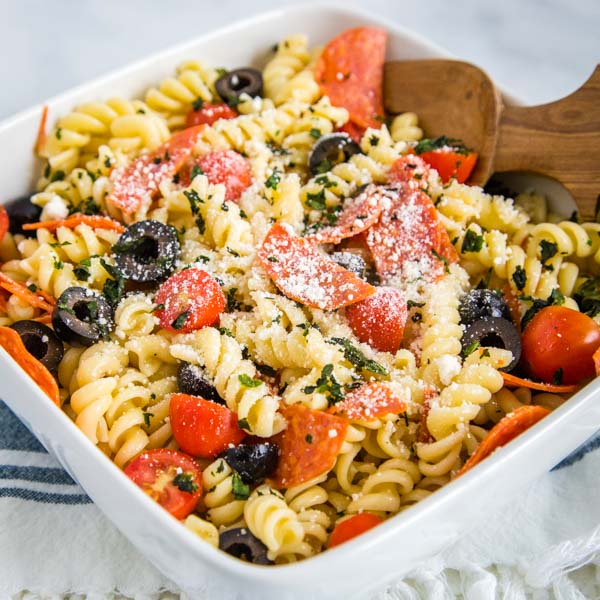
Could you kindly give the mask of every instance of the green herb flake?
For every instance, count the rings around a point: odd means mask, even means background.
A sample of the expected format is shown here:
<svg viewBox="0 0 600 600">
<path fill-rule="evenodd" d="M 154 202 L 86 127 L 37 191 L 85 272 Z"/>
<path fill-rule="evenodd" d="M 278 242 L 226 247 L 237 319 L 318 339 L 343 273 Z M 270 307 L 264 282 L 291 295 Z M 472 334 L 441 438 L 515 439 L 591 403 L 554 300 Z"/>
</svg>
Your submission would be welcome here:
<svg viewBox="0 0 600 600">
<path fill-rule="evenodd" d="M 305 437 L 305 441 L 309 444 L 312 444 L 313 440 L 313 436 L 311 434 L 307 434 Z"/>
<path fill-rule="evenodd" d="M 466 358 L 480 347 L 480 342 L 477 340 L 473 342 L 469 344 L 468 344 L 462 348 L 461 354 L 463 358 Z"/>
<path fill-rule="evenodd" d="M 64 268 L 64 264 L 58 257 L 54 257 L 53 261 L 53 265 L 55 270 L 61 270 Z"/>
<path fill-rule="evenodd" d="M 194 165 L 191 170 L 190 177 L 190 181 L 192 181 L 199 175 L 204 175 L 204 171 L 202 169 L 199 165 Z"/>
<path fill-rule="evenodd" d="M 179 330 L 183 328 L 189 316 L 189 311 L 184 311 L 176 317 L 171 324 L 171 327 L 176 330 Z"/>
<path fill-rule="evenodd" d="M 545 265 L 547 261 L 556 255 L 558 251 L 558 247 L 557 243 L 542 239 L 540 242 L 540 256 L 541 262 Z"/>
<path fill-rule="evenodd" d="M 478 234 L 474 230 L 468 229 L 463 240 L 461 248 L 461 253 L 472 252 L 479 252 L 482 250 L 484 241 L 483 236 Z"/>
<path fill-rule="evenodd" d="M 279 261 L 280 260 L 276 257 L 271 255 L 272 256 L 268 256 L 267 259 L 269 262 L 278 263 Z"/>
<path fill-rule="evenodd" d="M 248 418 L 245 418 L 238 420 L 238 427 L 241 429 L 248 430 L 246 431 L 251 431 L 251 428 L 247 419 Z"/>
<path fill-rule="evenodd" d="M 193 473 L 179 473 L 175 476 L 172 483 L 182 491 L 189 493 L 193 493 L 197 491 L 199 486 L 195 483 Z"/>
<path fill-rule="evenodd" d="M 328 401 L 328 405 L 332 406 L 344 399 L 344 394 L 342 390 L 342 386 L 337 381 L 333 373 L 333 364 L 326 364 L 323 368 L 319 377 L 315 385 L 311 386 L 307 386 L 302 389 L 302 392 L 306 394 L 311 394 L 317 392 L 325 395 Z"/>
<path fill-rule="evenodd" d="M 71 245 L 71 242 L 67 241 L 63 242 L 59 242 L 49 243 L 49 246 L 53 248 L 57 248 L 65 246 Z"/>
<path fill-rule="evenodd" d="M 316 167 L 317 173 L 321 174 L 325 173 L 329 171 L 333 168 L 332 162 L 326 159 L 322 161 L 321 161 L 317 167 L 317 169 Z"/>
<path fill-rule="evenodd" d="M 385 376 L 388 375 L 387 369 L 379 363 L 371 359 L 368 359 L 360 349 L 352 344 L 347 338 L 333 337 L 325 341 L 332 344 L 336 344 L 342 347 L 345 359 L 352 364 L 358 369 Z"/>
<path fill-rule="evenodd" d="M 62 128 L 58 127 L 55 133 L 56 139 L 61 140 L 62 138 Z"/>
<path fill-rule="evenodd" d="M 32 284 L 27 285 L 27 289 L 32 292 L 34 293 L 38 291 L 38 287 L 36 284 L 30 283 Z"/>
<path fill-rule="evenodd" d="M 461 154 L 469 154 L 470 151 L 461 140 L 444 136 L 438 136 L 440 137 L 430 139 L 426 138 L 419 141 L 414 149 L 416 154 L 420 154 L 437 150 L 447 147 L 452 148 L 454 152 Z"/>
<path fill-rule="evenodd" d="M 192 107 L 194 111 L 198 111 L 202 109 L 204 104 L 204 100 L 202 98 L 198 97 L 192 103 Z"/>
<path fill-rule="evenodd" d="M 527 296 L 519 296 L 519 299 L 527 302 L 531 302 L 531 306 L 527 310 L 523 316 L 521 322 L 521 329 L 524 330 L 534 316 L 543 308 L 553 305 L 561 305 L 565 303 L 565 298 L 558 288 L 555 288 L 551 293 L 546 300 L 534 298 Z"/>
<path fill-rule="evenodd" d="M 449 274 L 449 262 L 447 258 L 442 256 L 433 248 L 431 248 L 431 252 L 434 257 L 441 261 L 444 265 L 444 271 Z"/>
<path fill-rule="evenodd" d="M 308 207 L 313 209 L 322 211 L 326 209 L 326 201 L 324 189 L 322 189 L 316 193 L 307 193 L 305 202 Z"/>
<path fill-rule="evenodd" d="M 259 379 L 255 379 L 246 374 L 241 374 L 237 376 L 239 381 L 244 387 L 251 388 L 255 388 L 261 386 L 263 382 Z"/>
<path fill-rule="evenodd" d="M 145 425 L 146 427 L 150 427 L 150 418 L 154 416 L 154 414 L 150 412 L 143 412 L 143 416 Z"/>
<path fill-rule="evenodd" d="M 517 265 L 512 275 L 512 279 L 517 289 L 520 291 L 524 289 L 527 282 L 527 277 L 525 269 L 521 265 Z"/>
<path fill-rule="evenodd" d="M 267 179 L 264 183 L 265 187 L 271 189 L 276 190 L 281 179 L 281 174 L 278 169 L 274 169 L 271 175 Z"/>
<path fill-rule="evenodd" d="M 581 311 L 592 318 L 600 314 L 600 275 L 586 280 L 576 289 L 573 296 Z"/>
<path fill-rule="evenodd" d="M 232 480 L 232 487 L 233 495 L 236 500 L 246 500 L 250 495 L 250 486 L 244 483 L 241 477 L 238 473 L 233 473 Z"/>
<path fill-rule="evenodd" d="M 236 295 L 238 288 L 234 287 L 226 291 L 227 311 L 229 312 L 233 312 L 240 309 L 242 305 L 236 300 Z"/>
<path fill-rule="evenodd" d="M 316 128 L 312 128 L 309 133 L 309 135 L 315 139 L 319 139 L 320 138 L 322 134 L 320 130 Z"/>
</svg>

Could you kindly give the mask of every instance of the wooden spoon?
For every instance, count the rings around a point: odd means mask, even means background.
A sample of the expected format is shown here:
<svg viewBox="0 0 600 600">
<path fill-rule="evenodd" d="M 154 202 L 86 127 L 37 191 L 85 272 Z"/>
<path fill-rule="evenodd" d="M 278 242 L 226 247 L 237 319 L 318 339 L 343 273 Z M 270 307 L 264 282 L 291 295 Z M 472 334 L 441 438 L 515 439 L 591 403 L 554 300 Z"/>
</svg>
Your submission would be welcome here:
<svg viewBox="0 0 600 600">
<path fill-rule="evenodd" d="M 427 137 L 447 136 L 463 140 L 466 145 L 479 153 L 478 163 L 468 183 L 484 185 L 492 174 L 510 171 L 527 171 L 549 176 L 559 181 L 572 195 L 582 216 L 589 218 L 596 215 L 596 204 L 600 199 L 600 65 L 596 67 L 590 78 L 577 91 L 558 101 L 536 106 L 508 106 L 503 104 L 501 95 L 487 74 L 474 65 L 460 61 L 435 59 L 431 60 L 397 61 L 386 63 L 384 73 L 384 102 L 386 110 L 393 114 L 408 111 L 416 112 Z"/>
</svg>

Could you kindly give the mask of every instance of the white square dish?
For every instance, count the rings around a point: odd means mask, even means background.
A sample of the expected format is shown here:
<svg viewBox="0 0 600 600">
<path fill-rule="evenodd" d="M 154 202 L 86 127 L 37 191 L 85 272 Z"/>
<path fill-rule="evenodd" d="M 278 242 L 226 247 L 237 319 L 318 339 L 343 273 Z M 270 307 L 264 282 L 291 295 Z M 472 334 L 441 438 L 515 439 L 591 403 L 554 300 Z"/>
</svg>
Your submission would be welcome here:
<svg viewBox="0 0 600 600">
<path fill-rule="evenodd" d="M 540 423 L 466 475 L 368 533 L 336 549 L 297 564 L 269 568 L 242 563 L 200 541 L 151 500 L 106 457 L 94 447 L 63 412 L 59 411 L 2 349 L 0 359 L 0 396 L 87 492 L 91 498 L 153 564 L 187 591 L 205 590 L 209 598 L 251 598 L 272 599 L 364 597 L 367 592 L 405 573 L 455 540 L 476 523 L 479 515 L 489 514 L 593 434 L 600 419 L 600 406 L 594 398 L 600 382 L 593 382 Z M 51 122 L 79 103 L 112 95 L 134 97 L 169 73 L 183 60 L 197 57 L 211 64 L 233 67 L 253 62 L 259 64 L 273 42 L 295 32 L 306 32 L 314 44 L 323 43 L 345 29 L 361 25 L 381 26 L 389 31 L 388 59 L 448 56 L 442 49 L 396 26 L 378 20 L 357 11 L 330 7 L 303 6 L 276 11 L 233 25 L 147 59 L 47 101 Z M 30 192 L 39 166 L 32 152 L 42 107 L 36 107 L 0 124 L 0 140 L 4 169 L 0 179 L 5 200 Z"/>
</svg>

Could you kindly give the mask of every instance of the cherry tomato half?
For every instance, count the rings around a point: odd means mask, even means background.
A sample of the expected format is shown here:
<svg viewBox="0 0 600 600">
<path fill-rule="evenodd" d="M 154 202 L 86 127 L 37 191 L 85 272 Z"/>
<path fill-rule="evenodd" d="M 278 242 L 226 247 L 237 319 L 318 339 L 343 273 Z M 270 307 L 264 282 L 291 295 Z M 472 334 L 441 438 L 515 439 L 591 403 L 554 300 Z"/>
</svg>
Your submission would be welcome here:
<svg viewBox="0 0 600 600">
<path fill-rule="evenodd" d="M 156 295 L 155 302 L 160 308 L 155 311 L 162 327 L 166 329 L 187 333 L 201 328 L 216 323 L 224 309 L 226 302 L 225 297 L 217 281 L 207 272 L 197 268 L 190 268 L 176 273 L 167 279 L 159 288 Z"/>
<path fill-rule="evenodd" d="M 367 343 L 376 350 L 395 353 L 399 349 L 403 338 L 407 315 L 407 303 L 400 291 L 390 287 L 378 287 L 375 293 L 363 300 L 351 305 L 346 308 L 346 314 L 350 327 L 360 341 Z"/>
<path fill-rule="evenodd" d="M 202 494 L 202 473 L 195 461 L 184 453 L 168 449 L 153 449 L 143 453 L 131 462 L 124 470 L 128 477 L 171 514 L 178 519 L 183 519 L 193 511 Z"/>
<path fill-rule="evenodd" d="M 206 102 L 197 110 L 192 110 L 187 114 L 186 121 L 186 127 L 191 127 L 204 124 L 211 125 L 221 119 L 232 119 L 237 117 L 238 113 L 228 105 L 224 103 L 215 104 Z"/>
<path fill-rule="evenodd" d="M 548 383 L 556 383 L 573 384 L 595 375 L 593 354 L 600 346 L 600 327 L 590 317 L 577 311 L 561 306 L 549 306 L 540 310 L 527 325 L 522 336 L 522 358 L 528 367 L 532 376 Z"/>
<path fill-rule="evenodd" d="M 202 398 L 185 394 L 177 393 L 172 396 L 170 402 L 170 415 L 172 431 L 176 441 L 182 449 L 194 456 L 208 458 L 213 458 L 231 445 L 238 445 L 247 434 L 238 425 L 237 415 L 226 407 Z"/>
<path fill-rule="evenodd" d="M 478 158 L 478 154 L 474 152 L 461 153 L 451 150 L 436 149 L 431 151 L 421 153 L 420 157 L 433 168 L 437 170 L 443 182 L 446 183 L 454 176 L 459 183 L 464 183 L 469 177 L 474 168 Z"/>
<path fill-rule="evenodd" d="M 382 518 L 376 515 L 369 513 L 361 513 L 347 519 L 338 524 L 334 529 L 330 537 L 328 548 L 332 548 L 349 540 L 367 531 L 383 522 Z"/>
<path fill-rule="evenodd" d="M 7 212 L 4 206 L 0 205 L 0 242 L 2 241 L 9 228 L 9 217 Z"/>
</svg>

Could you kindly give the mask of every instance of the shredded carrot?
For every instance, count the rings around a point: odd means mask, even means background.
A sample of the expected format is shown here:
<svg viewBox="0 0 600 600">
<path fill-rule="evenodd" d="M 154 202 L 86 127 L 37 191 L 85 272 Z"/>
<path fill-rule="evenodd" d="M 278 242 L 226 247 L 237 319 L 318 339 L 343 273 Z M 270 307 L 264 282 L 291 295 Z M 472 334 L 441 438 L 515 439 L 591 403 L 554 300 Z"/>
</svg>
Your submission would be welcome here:
<svg viewBox="0 0 600 600">
<path fill-rule="evenodd" d="M 461 475 L 490 455 L 493 451 L 509 442 L 550 413 L 550 411 L 542 406 L 532 405 L 528 405 L 520 407 L 508 414 L 495 425 L 460 470 L 457 474 L 457 477 Z"/>
<path fill-rule="evenodd" d="M 563 385 L 559 385 L 535 382 L 528 379 L 521 378 L 505 372 L 501 372 L 505 385 L 512 387 L 524 387 L 530 389 L 555 393 L 570 393 L 575 392 L 580 388 L 580 384 Z"/>
<path fill-rule="evenodd" d="M 0 288 L 2 288 L 10 293 L 15 295 L 22 299 L 30 305 L 41 309 L 48 312 L 53 312 L 56 301 L 48 294 L 40 290 L 36 292 L 30 291 L 23 283 L 15 281 L 4 274 L 0 272 Z"/>
<path fill-rule="evenodd" d="M 93 215 L 86 215 L 82 213 L 78 213 L 66 219 L 41 222 L 24 224 L 22 229 L 27 230 L 47 229 L 49 231 L 56 231 L 59 227 L 74 228 L 82 223 L 92 228 L 113 230 L 121 233 L 126 230 L 122 224 L 108 217 Z"/>
<path fill-rule="evenodd" d="M 46 126 L 48 114 L 48 105 L 43 105 L 42 113 L 38 130 L 36 145 L 36 152 L 41 155 L 45 146 L 47 137 L 46 130 Z"/>
<path fill-rule="evenodd" d="M 57 406 L 60 406 L 60 400 L 59 389 L 56 380 L 44 365 L 28 352 L 19 334 L 14 329 L 7 327 L 0 327 L 0 344 L 7 352 L 19 365 L 35 382 Z"/>
</svg>

